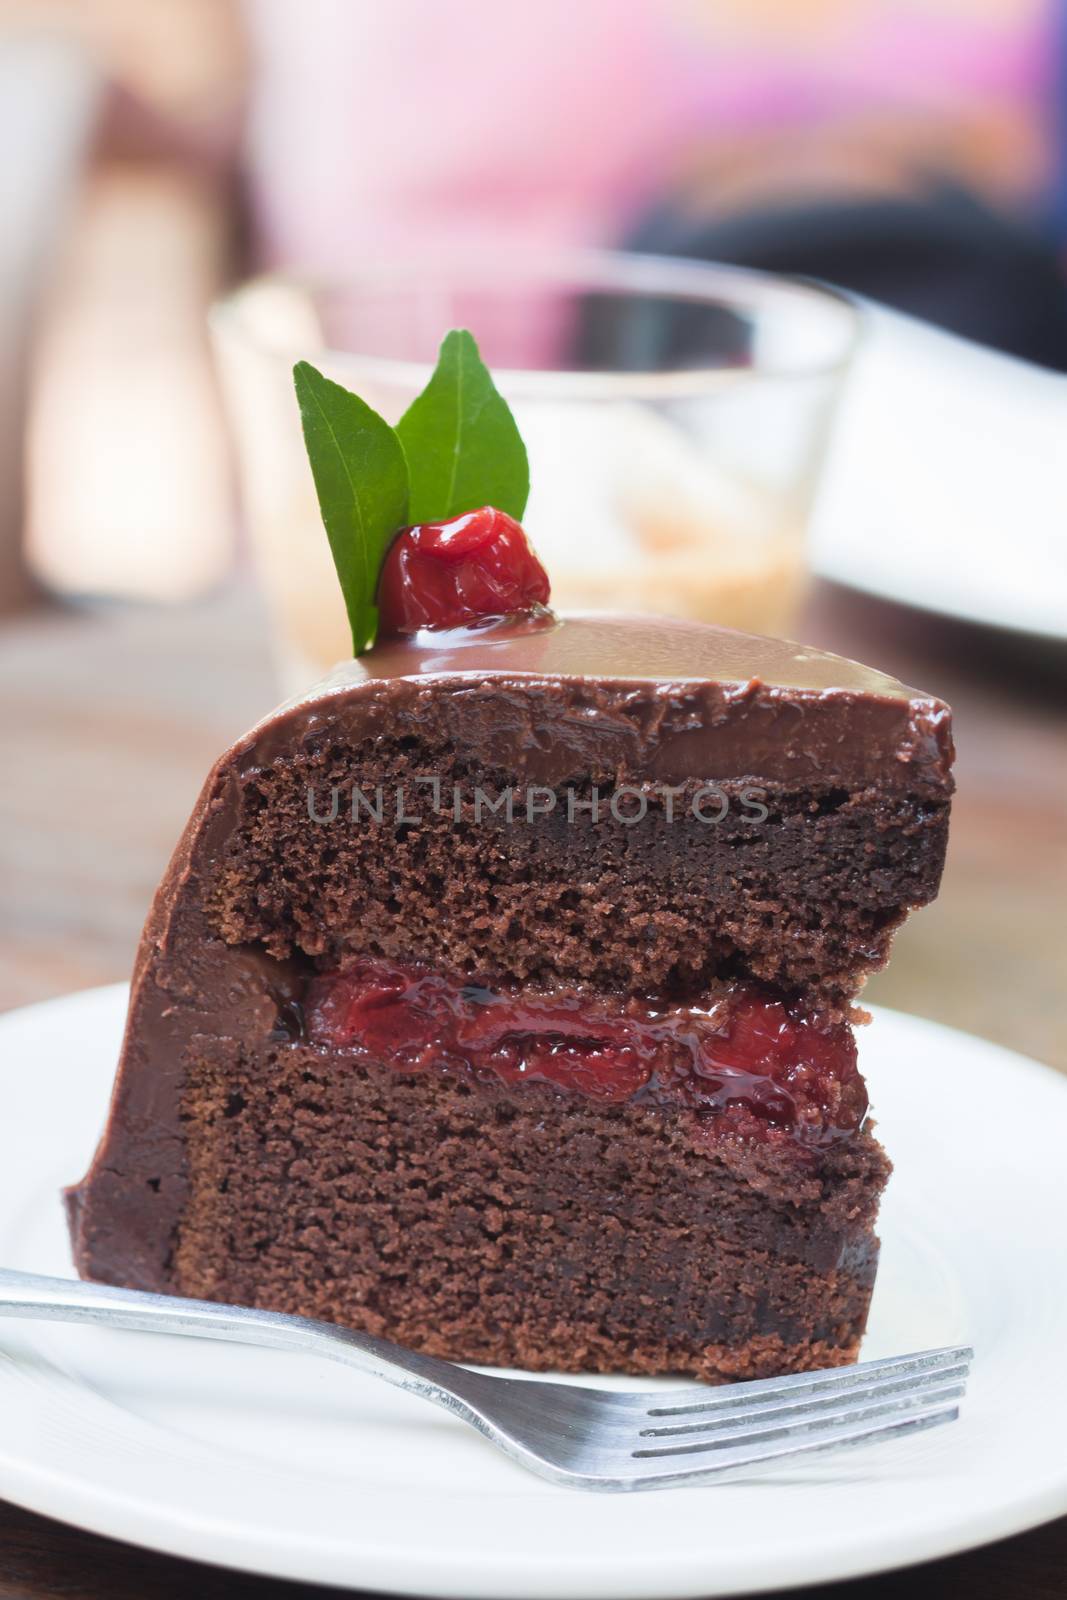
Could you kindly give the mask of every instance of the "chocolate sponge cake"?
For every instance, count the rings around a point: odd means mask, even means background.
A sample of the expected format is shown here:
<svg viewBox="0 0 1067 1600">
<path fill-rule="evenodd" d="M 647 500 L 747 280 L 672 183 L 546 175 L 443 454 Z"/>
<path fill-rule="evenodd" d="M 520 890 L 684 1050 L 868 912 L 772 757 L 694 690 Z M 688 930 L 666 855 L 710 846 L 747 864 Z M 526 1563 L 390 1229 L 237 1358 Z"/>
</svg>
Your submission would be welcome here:
<svg viewBox="0 0 1067 1600">
<path fill-rule="evenodd" d="M 306 1313 L 459 1360 L 542 1369 L 691 1373 L 714 1382 L 851 1361 L 864 1328 L 878 1254 L 873 1224 L 889 1165 L 870 1128 L 853 1035 L 855 997 L 908 911 L 936 895 L 945 850 L 952 753 L 948 709 L 882 675 L 813 649 L 665 619 L 554 618 L 539 604 L 518 616 L 386 639 L 240 739 L 213 770 L 152 909 L 141 945 L 111 1118 L 89 1175 L 68 1197 L 78 1270 L 102 1281 Z"/>
</svg>

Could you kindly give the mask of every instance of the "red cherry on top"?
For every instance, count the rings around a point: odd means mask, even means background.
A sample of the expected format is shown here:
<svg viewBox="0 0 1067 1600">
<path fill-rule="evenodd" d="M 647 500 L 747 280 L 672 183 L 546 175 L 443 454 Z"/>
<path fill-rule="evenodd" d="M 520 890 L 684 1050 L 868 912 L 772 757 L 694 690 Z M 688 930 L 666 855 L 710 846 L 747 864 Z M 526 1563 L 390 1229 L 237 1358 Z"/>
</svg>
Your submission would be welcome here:
<svg viewBox="0 0 1067 1600">
<path fill-rule="evenodd" d="M 522 526 L 506 512 L 487 506 L 445 522 L 426 523 L 403 529 L 392 543 L 383 566 L 377 595 L 382 634 L 410 634 L 424 628 L 435 629 L 461 626 L 482 618 L 515 614 L 547 603 L 550 591 L 546 573 L 531 549 Z"/>
</svg>

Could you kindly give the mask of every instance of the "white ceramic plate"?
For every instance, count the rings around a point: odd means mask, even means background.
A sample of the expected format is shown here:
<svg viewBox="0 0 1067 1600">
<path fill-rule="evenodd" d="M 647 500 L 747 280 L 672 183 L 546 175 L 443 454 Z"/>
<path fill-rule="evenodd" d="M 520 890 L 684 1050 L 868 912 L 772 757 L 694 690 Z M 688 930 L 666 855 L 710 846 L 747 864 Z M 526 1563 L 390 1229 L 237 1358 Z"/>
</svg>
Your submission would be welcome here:
<svg viewBox="0 0 1067 1600">
<path fill-rule="evenodd" d="M 811 560 L 816 573 L 851 587 L 907 605 L 970 622 L 1028 633 L 1050 641 L 1067 642 L 1067 454 L 1061 445 L 1067 428 L 1067 378 L 968 342 L 866 301 L 866 335 L 847 385 L 811 531 Z"/>
<path fill-rule="evenodd" d="M 947 1554 L 1067 1513 L 1067 1385 L 1049 1374 L 1067 1347 L 1067 1079 L 988 1044 L 910 1017 L 883 1011 L 864 1035 L 862 1053 L 883 1138 L 897 1165 L 883 1211 L 883 1257 L 865 1356 L 971 1341 L 978 1357 L 961 1421 L 925 1435 L 778 1468 L 744 1482 L 633 1496 L 592 1495 L 553 1487 L 522 1472 L 444 1411 L 317 1361 L 221 1344 L 0 1320 L 0 1497 L 104 1533 L 177 1554 L 269 1574 L 391 1592 L 473 1597 L 707 1597 L 840 1579 Z M 0 1263 L 29 1270 L 71 1272 L 58 1186 L 81 1175 L 103 1116 L 123 1019 L 124 987 L 87 992 L 0 1018 Z"/>
</svg>

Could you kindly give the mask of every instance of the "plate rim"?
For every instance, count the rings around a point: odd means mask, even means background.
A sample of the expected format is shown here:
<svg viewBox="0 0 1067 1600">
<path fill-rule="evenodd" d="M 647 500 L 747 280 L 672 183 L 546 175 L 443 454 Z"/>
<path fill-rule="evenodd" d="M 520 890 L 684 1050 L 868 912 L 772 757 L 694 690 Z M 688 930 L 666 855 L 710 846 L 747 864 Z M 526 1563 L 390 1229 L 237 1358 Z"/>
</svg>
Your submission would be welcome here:
<svg viewBox="0 0 1067 1600">
<path fill-rule="evenodd" d="M 1067 1483 L 1042 1497 L 1026 1499 L 1026 1512 L 1005 1500 L 998 1519 L 983 1516 L 948 1545 L 936 1525 L 896 1544 L 872 1562 L 870 1548 L 859 1533 L 799 1571 L 790 1554 L 763 1551 L 750 1580 L 736 1572 L 722 1588 L 710 1572 L 691 1563 L 665 1584 L 654 1581 L 653 1559 L 631 1563 L 625 1582 L 611 1572 L 602 1583 L 602 1557 L 594 1554 L 577 1563 L 573 1555 L 540 1565 L 530 1587 L 501 1589 L 499 1569 L 492 1558 L 477 1572 L 477 1551 L 466 1557 L 467 1567 L 443 1574 L 435 1556 L 412 1548 L 405 1559 L 425 1570 L 426 1584 L 400 1579 L 389 1552 L 362 1551 L 359 1577 L 318 1560 L 332 1551 L 343 1563 L 351 1560 L 350 1544 L 279 1538 L 277 1530 L 253 1545 L 248 1532 L 233 1535 L 198 1518 L 186 1523 L 198 1541 L 195 1549 L 176 1545 L 173 1536 L 181 1520 L 163 1515 L 155 1504 L 139 1513 L 137 1500 L 86 1488 L 84 1481 L 36 1471 L 34 1477 L 58 1490 L 47 1505 L 9 1492 L 4 1477 L 5 1454 L 0 1449 L 0 1497 L 21 1508 L 87 1532 L 177 1559 L 264 1577 L 367 1593 L 441 1600 L 544 1600 L 580 1597 L 584 1600 L 714 1600 L 718 1597 L 758 1595 L 879 1576 L 974 1551 L 1043 1526 L 1067 1513 Z"/>
<path fill-rule="evenodd" d="M 1028 640 L 1041 645 L 1062 645 L 1067 642 L 1067 625 L 1058 628 L 954 601 L 940 592 L 936 598 L 905 582 L 870 578 L 858 561 L 854 567 L 836 551 L 822 552 L 815 548 L 810 555 L 811 574 L 817 579 L 875 600 L 913 610 L 926 617 L 935 617 L 976 628 L 989 629 L 1014 639 Z"/>
</svg>

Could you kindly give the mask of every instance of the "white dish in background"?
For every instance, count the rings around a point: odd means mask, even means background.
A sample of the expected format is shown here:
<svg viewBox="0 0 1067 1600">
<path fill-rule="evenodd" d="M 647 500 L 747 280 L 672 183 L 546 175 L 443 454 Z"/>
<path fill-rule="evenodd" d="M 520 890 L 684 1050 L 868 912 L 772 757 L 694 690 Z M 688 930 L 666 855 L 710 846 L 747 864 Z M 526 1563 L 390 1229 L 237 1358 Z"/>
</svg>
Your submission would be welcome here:
<svg viewBox="0 0 1067 1600">
<path fill-rule="evenodd" d="M 924 1435 L 778 1468 L 742 1482 L 630 1496 L 592 1495 L 556 1488 L 522 1472 L 462 1424 L 424 1402 L 319 1362 L 224 1344 L 0 1320 L 0 1497 L 100 1532 L 187 1557 L 290 1578 L 408 1594 L 472 1597 L 703 1597 L 830 1581 L 932 1558 L 1000 1537 L 1067 1512 L 1067 1387 L 1051 1375 L 1067 1344 L 1067 1079 L 991 1045 L 914 1018 L 879 1011 L 861 1046 L 881 1134 L 897 1166 L 883 1210 L 883 1256 L 865 1357 L 963 1341 L 976 1346 L 975 1368 L 960 1422 Z M 50 1273 L 72 1272 L 58 1189 L 83 1173 L 105 1110 L 124 1016 L 124 986 L 77 994 L 0 1018 L 0 1264 Z"/>
<path fill-rule="evenodd" d="M 867 329 L 846 386 L 812 524 L 811 559 L 816 574 L 876 596 L 966 621 L 1021 631 L 1058 642 L 1067 638 L 1067 378 L 995 352 L 867 302 Z"/>
</svg>

